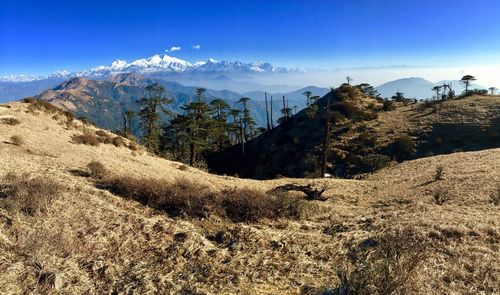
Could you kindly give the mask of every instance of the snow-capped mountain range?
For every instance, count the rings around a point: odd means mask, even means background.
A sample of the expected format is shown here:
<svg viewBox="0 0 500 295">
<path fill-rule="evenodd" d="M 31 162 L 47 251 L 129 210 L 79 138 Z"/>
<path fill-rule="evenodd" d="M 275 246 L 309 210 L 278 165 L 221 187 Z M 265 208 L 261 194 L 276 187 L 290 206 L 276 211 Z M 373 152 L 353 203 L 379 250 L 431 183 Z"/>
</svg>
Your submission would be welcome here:
<svg viewBox="0 0 500 295">
<path fill-rule="evenodd" d="M 47 76 L 27 75 L 12 75 L 0 77 L 0 82 L 27 82 L 53 78 L 64 78 L 81 77 L 100 78 L 122 73 L 134 73 L 144 75 L 179 73 L 190 73 L 194 74 L 201 73 L 222 73 L 226 74 L 237 73 L 270 73 L 301 72 L 305 70 L 298 68 L 291 69 L 283 67 L 277 67 L 270 64 L 261 62 L 245 63 L 238 61 L 231 62 L 227 61 L 218 61 L 211 58 L 206 61 L 199 61 L 193 64 L 187 61 L 166 55 L 155 55 L 149 58 L 139 59 L 129 63 L 123 60 L 117 60 L 108 66 L 99 66 L 91 68 L 87 70 L 71 73 L 66 71 L 59 71 Z"/>
</svg>

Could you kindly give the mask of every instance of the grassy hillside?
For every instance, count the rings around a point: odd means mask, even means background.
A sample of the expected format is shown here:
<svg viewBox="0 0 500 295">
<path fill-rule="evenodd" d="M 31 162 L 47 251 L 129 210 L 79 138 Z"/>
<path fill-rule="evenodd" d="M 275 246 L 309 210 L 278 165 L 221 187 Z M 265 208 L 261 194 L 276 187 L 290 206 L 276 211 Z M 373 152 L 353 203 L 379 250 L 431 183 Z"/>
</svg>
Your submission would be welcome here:
<svg viewBox="0 0 500 295">
<path fill-rule="evenodd" d="M 355 87 L 343 86 L 316 102 L 319 111 L 312 117 L 304 110 L 291 118 L 287 122 L 249 142 L 245 145 L 246 155 L 242 155 L 241 146 L 235 146 L 219 154 L 209 156 L 209 166 L 214 172 L 256 178 L 274 178 L 279 175 L 293 177 L 313 177 L 319 175 L 325 126 L 325 108 L 326 100 L 331 94 L 331 123 L 333 127 L 330 134 L 328 166 L 328 173 L 344 177 L 349 177 L 373 171 L 392 164 L 391 160 L 400 161 L 460 151 L 475 151 L 489 148 L 500 147 L 500 96 L 472 96 L 450 100 L 430 102 L 420 101 L 395 102 L 391 104 L 369 97 Z"/>
<path fill-rule="evenodd" d="M 148 154 L 128 140 L 84 124 L 55 109 L 38 104 L 12 103 L 0 107 L 0 294 L 36 293 L 49 294 L 156 293 L 177 294 L 325 294 L 369 292 L 373 294 L 427 294 L 431 293 L 492 294 L 500 292 L 500 210 L 499 172 L 500 149 L 457 153 L 405 162 L 380 171 L 363 180 L 317 179 L 283 179 L 260 181 L 214 175 Z M 331 188 L 325 194 L 327 201 L 306 201 L 301 193 L 267 192 L 287 183 Z M 278 216 L 271 206 L 284 204 L 296 211 Z M 237 212 L 252 212 L 245 218 L 236 218 Z"/>
</svg>

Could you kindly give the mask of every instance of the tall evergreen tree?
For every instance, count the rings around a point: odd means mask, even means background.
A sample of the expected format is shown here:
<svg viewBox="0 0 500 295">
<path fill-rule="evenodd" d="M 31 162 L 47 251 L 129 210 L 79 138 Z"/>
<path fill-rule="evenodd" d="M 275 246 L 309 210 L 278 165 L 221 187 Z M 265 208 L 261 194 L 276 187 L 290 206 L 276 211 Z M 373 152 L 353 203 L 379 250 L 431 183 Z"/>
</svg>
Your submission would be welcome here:
<svg viewBox="0 0 500 295">
<path fill-rule="evenodd" d="M 219 152 L 223 150 L 225 144 L 228 143 L 229 139 L 228 125 L 227 123 L 230 107 L 224 100 L 220 99 L 213 99 L 210 103 L 212 118 L 214 121 L 214 125 L 212 129 L 211 134 L 217 143 L 218 148 Z"/>
<path fill-rule="evenodd" d="M 148 95 L 137 101 L 140 106 L 139 116 L 141 120 L 141 124 L 144 134 L 143 140 L 144 144 L 149 151 L 157 153 L 159 150 L 160 120 L 160 111 L 170 116 L 171 112 L 165 108 L 165 105 L 172 103 L 172 99 L 169 99 L 162 96 L 165 91 L 165 88 L 157 83 L 154 84 L 148 85 L 145 89 Z"/>
</svg>

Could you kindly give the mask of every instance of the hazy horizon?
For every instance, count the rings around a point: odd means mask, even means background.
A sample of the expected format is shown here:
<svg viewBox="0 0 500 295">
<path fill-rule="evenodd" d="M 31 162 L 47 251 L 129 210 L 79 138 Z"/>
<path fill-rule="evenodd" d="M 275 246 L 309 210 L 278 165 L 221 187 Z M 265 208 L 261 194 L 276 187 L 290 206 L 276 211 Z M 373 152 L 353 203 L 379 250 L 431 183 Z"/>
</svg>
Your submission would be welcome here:
<svg viewBox="0 0 500 295">
<path fill-rule="evenodd" d="M 62 1 L 4 1 L 0 6 L 0 76 L 16 74 L 44 75 L 60 70 L 77 71 L 111 63 L 118 59 L 130 61 L 158 54 L 166 54 L 193 62 L 215 58 L 220 60 L 252 62 L 263 61 L 277 66 L 309 68 L 308 74 L 302 76 L 300 85 L 331 86 L 342 82 L 345 75 L 351 75 L 358 81 L 378 85 L 391 80 L 408 77 L 421 77 L 431 81 L 459 79 L 461 74 L 477 75 L 479 85 L 492 86 L 498 85 L 500 58 L 500 40 L 490 37 L 500 30 L 500 2 L 484 0 L 476 1 L 472 7 L 465 1 L 440 1 L 440 6 L 451 9 L 435 9 L 435 2 L 428 0 L 415 2 L 389 1 L 316 1 L 312 3 L 300 1 L 257 1 L 249 3 L 188 1 L 182 3 L 171 1 L 151 1 L 130 5 L 117 1 L 87 1 L 69 6 Z M 459 25 L 455 20 L 468 19 L 477 14 L 473 21 Z M 296 81 L 283 81 L 265 83 L 295 85 Z"/>
</svg>

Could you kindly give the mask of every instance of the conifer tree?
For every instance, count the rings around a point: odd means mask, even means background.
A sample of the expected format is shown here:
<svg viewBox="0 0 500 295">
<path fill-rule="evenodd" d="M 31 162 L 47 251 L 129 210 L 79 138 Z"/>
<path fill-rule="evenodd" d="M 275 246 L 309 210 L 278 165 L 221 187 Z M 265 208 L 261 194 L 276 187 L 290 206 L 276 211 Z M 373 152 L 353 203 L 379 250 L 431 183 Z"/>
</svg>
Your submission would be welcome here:
<svg viewBox="0 0 500 295">
<path fill-rule="evenodd" d="M 172 99 L 169 99 L 162 96 L 165 91 L 165 88 L 157 83 L 153 83 L 145 88 L 148 95 L 137 101 L 140 106 L 139 116 L 141 120 L 141 124 L 144 134 L 143 140 L 144 144 L 149 151 L 157 153 L 159 152 L 159 138 L 161 126 L 160 125 L 160 111 L 170 116 L 171 112 L 165 108 L 165 105 L 172 103 Z"/>
</svg>

